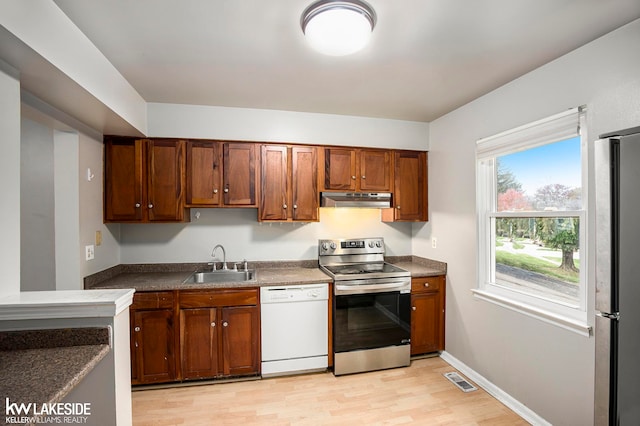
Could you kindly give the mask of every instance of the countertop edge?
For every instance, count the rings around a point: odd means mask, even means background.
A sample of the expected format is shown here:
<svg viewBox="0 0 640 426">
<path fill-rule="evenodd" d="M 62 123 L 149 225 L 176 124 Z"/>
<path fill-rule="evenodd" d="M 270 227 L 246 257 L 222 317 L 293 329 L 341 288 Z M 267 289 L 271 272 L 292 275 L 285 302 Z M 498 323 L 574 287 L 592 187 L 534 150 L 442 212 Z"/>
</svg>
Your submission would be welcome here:
<svg viewBox="0 0 640 426">
<path fill-rule="evenodd" d="M 0 321 L 10 320 L 69 318 L 102 317 L 115 317 L 132 303 L 134 290 L 120 287 L 121 288 L 100 288 L 98 292 L 87 293 L 83 290 L 72 290 L 29 292 L 24 292 L 14 295 L 0 298 Z"/>
<path fill-rule="evenodd" d="M 194 270 L 194 265 L 200 264 L 158 264 L 156 270 L 153 265 L 119 265 L 109 269 L 108 279 L 98 282 L 94 279 L 85 278 L 85 286 L 86 290 L 131 288 L 141 292 L 148 291 L 199 290 L 233 288 L 252 288 L 270 286 L 318 284 L 332 281 L 331 277 L 322 272 L 313 261 L 285 261 L 281 262 L 255 262 L 256 279 L 251 281 L 186 284 L 182 283 Z M 416 256 L 390 256 L 387 261 L 408 270 L 412 277 L 421 277 L 446 275 L 446 263 L 441 262 Z M 113 274 L 116 269 L 119 273 Z"/>
<path fill-rule="evenodd" d="M 71 390 L 77 386 L 106 356 L 110 351 L 109 345 L 105 344 L 101 345 L 90 345 L 102 348 L 87 362 L 85 366 L 78 371 L 67 383 L 64 387 L 59 390 L 52 398 L 51 403 L 60 402 L 63 398 L 69 394 Z"/>
</svg>

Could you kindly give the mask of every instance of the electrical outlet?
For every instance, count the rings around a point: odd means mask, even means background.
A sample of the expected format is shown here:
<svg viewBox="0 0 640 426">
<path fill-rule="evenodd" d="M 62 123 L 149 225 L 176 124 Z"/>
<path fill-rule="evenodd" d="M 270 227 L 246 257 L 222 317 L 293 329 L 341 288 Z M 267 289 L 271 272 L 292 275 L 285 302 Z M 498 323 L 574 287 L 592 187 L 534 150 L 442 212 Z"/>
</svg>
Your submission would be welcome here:
<svg viewBox="0 0 640 426">
<path fill-rule="evenodd" d="M 89 245 L 85 246 L 86 259 L 87 261 L 92 260 L 95 258 L 95 250 L 94 245 Z"/>
<path fill-rule="evenodd" d="M 432 248 L 437 248 L 437 239 L 436 237 L 432 237 Z"/>
</svg>

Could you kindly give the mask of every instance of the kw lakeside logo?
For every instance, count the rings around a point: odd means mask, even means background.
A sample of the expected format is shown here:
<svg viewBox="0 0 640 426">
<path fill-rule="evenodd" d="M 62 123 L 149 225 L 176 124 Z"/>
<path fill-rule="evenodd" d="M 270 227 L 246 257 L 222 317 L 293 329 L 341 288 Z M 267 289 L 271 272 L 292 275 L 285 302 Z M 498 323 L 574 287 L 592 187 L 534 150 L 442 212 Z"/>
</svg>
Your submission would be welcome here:
<svg viewBox="0 0 640 426">
<path fill-rule="evenodd" d="M 5 400 L 5 424 L 86 424 L 91 414 L 91 403 L 68 402 L 52 403 L 44 403 L 40 404 L 32 402 L 26 403 L 19 403 L 13 402 L 7 397 Z"/>
</svg>

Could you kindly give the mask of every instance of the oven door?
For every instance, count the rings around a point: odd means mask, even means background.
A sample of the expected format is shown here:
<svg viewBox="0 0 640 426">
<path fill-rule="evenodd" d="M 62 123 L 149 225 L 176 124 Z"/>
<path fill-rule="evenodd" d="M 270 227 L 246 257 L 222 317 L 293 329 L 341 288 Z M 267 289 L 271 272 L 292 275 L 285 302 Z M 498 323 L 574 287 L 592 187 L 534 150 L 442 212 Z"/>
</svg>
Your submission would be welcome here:
<svg viewBox="0 0 640 426">
<path fill-rule="evenodd" d="M 334 295 L 333 312 L 333 347 L 335 353 L 410 344 L 410 319 L 411 315 L 410 300 L 410 291 L 391 291 L 374 293 L 338 294 Z"/>
</svg>

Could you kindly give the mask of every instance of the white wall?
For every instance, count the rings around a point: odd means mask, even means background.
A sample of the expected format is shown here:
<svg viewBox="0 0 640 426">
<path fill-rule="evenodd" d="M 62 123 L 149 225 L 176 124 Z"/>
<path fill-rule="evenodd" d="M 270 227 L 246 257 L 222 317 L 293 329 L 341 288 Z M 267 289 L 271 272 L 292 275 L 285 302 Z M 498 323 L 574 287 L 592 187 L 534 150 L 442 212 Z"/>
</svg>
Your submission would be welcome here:
<svg viewBox="0 0 640 426">
<path fill-rule="evenodd" d="M 22 184 L 20 189 L 23 209 L 21 247 L 23 252 L 21 290 L 48 290 L 81 289 L 83 277 L 119 264 L 119 247 L 116 238 L 119 232 L 119 226 L 107 226 L 102 223 L 103 159 L 103 145 L 101 135 L 32 96 L 23 92 L 22 117 Z M 95 244 L 96 231 L 102 232 L 102 244 L 95 247 L 95 260 L 85 261 L 85 245 Z M 90 181 L 86 173 L 89 168 L 93 176 Z"/>
<path fill-rule="evenodd" d="M 383 237 L 387 246 L 387 255 L 407 255 L 411 253 L 411 224 L 406 223 L 388 224 L 380 222 L 380 209 L 348 209 L 320 208 L 320 223 L 298 224 L 285 223 L 263 224 L 257 223 L 257 209 L 192 209 L 192 222 L 187 224 L 122 224 L 120 242 L 122 263 L 204 262 L 211 260 L 210 254 L 215 244 L 221 244 L 226 248 L 227 260 L 298 260 L 317 259 L 318 239 L 327 238 Z M 200 219 L 195 219 L 195 213 L 200 211 Z"/>
<path fill-rule="evenodd" d="M 21 258 L 21 291 L 55 290 L 56 261 L 55 250 L 54 185 L 53 129 L 43 124 L 23 117 L 21 128 L 21 172 L 20 187 L 22 220 L 21 221 L 21 242 L 20 246 Z"/>
<path fill-rule="evenodd" d="M 2 189 L 2 198 L 4 208 L 0 209 L 0 224 L 2 231 L 2 236 L 0 244 L 0 270 L 2 270 L 2 279 L 0 283 L 0 297 L 16 294 L 20 292 L 20 166 L 20 134 L 21 130 L 20 113 L 20 85 L 17 71 L 0 60 L 0 129 L 2 152 L 0 159 L 0 181 L 4 183 Z"/>
<path fill-rule="evenodd" d="M 55 197 L 55 207 L 52 212 L 55 220 L 55 233 L 56 271 L 55 278 L 57 290 L 73 290 L 82 288 L 79 272 L 81 255 L 79 241 L 79 140 L 78 133 L 74 131 L 67 131 L 53 130 L 54 189 Z"/>
<path fill-rule="evenodd" d="M 79 215 L 79 232 L 80 266 L 79 277 L 83 277 L 103 270 L 120 263 L 118 239 L 119 235 L 119 225 L 104 225 L 103 220 L 103 153 L 104 147 L 101 138 L 79 133 Z M 84 250 L 85 245 L 95 244 L 95 238 L 96 231 L 100 231 L 102 236 L 102 244 L 95 247 L 95 260 L 85 261 Z M 90 181 L 86 175 L 89 168 L 94 176 Z"/>
<path fill-rule="evenodd" d="M 148 135 L 154 137 L 207 138 L 218 139 L 303 143 L 322 145 L 343 145 L 422 150 L 428 150 L 429 123 L 325 114 L 239 108 L 170 104 L 148 103 Z"/>
<path fill-rule="evenodd" d="M 590 146 L 600 133 L 640 125 L 640 21 L 635 21 L 488 94 L 431 123 L 430 128 L 430 223 L 416 231 L 412 253 L 448 262 L 446 338 L 446 351 L 554 425 L 593 425 L 594 338 L 587 338 L 474 298 L 470 290 L 477 287 L 476 259 L 475 172 L 475 140 L 584 104 L 588 107 L 587 121 Z M 589 267 L 589 315 L 592 322 L 594 289 L 593 270 Z M 594 250 L 590 241 L 587 257 L 593 266 Z M 437 237 L 438 245 L 436 249 L 431 248 L 431 236 Z M 593 215 L 589 215 L 589 233 L 593 235 Z M 593 197 L 589 198 L 589 210 L 593 212 Z M 593 194 L 593 180 L 591 176 L 589 194 Z"/>
<path fill-rule="evenodd" d="M 120 117 L 142 133 L 146 132 L 146 104 L 144 100 L 89 39 L 52 0 L 45 0 L 34 2 L 27 2 L 20 0 L 5 0 L 0 3 L 0 25 L 29 47 L 45 60 Z M 57 97 L 56 101 L 78 112 L 71 101 L 79 101 L 85 98 L 72 89 Z M 61 79 L 55 81 L 59 84 L 63 84 Z M 41 84 L 51 84 L 50 80 Z"/>
</svg>

